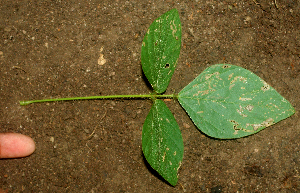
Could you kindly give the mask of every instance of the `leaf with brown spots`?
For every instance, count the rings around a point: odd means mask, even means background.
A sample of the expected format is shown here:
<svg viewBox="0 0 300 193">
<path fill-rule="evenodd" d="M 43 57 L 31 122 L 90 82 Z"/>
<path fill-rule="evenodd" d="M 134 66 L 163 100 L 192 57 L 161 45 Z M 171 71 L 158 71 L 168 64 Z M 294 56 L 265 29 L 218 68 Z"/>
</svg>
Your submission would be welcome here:
<svg viewBox="0 0 300 193">
<path fill-rule="evenodd" d="M 244 137 L 258 132 L 265 128 L 278 122 L 290 116 L 295 113 L 293 106 L 274 89 L 263 80 L 253 73 L 241 67 L 227 64 L 217 64 L 208 68 L 203 72 L 194 80 L 181 91 L 178 95 L 178 99 L 183 108 L 185 109 L 197 127 L 203 132 L 211 137 L 225 139 Z"/>
<path fill-rule="evenodd" d="M 178 125 L 173 115 L 163 101 L 159 100 L 155 100 L 151 109 L 145 121 L 143 126 L 142 137 L 142 149 L 146 159 L 153 169 L 157 171 L 162 177 L 172 185 L 175 186 L 178 179 L 177 172 L 180 167 L 183 157 L 183 153 L 184 149 L 182 136 Z"/>
</svg>

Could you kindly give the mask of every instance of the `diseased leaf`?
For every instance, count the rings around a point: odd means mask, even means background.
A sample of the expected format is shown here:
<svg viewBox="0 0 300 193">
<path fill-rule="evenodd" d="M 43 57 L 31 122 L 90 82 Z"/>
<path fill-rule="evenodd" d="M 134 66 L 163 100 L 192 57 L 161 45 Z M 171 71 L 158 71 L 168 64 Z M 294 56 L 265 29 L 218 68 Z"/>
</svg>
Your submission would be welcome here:
<svg viewBox="0 0 300 193">
<path fill-rule="evenodd" d="M 263 80 L 251 72 L 238 66 L 223 64 L 218 64 L 209 67 L 179 93 L 178 99 L 183 108 L 185 109 L 197 127 L 203 132 L 211 137 L 225 139 L 244 137 L 258 132 L 265 128 L 278 122 L 292 115 L 295 111 L 291 104 L 269 85 Z"/>
<path fill-rule="evenodd" d="M 141 61 L 143 70 L 145 75 L 155 91 L 158 93 L 162 93 L 166 90 L 169 83 L 174 72 L 180 52 L 181 44 L 181 24 L 178 12 L 176 9 L 172 9 L 161 16 L 154 21 L 149 28 L 143 40 L 141 52 Z"/>
<path fill-rule="evenodd" d="M 172 185 L 175 186 L 178 180 L 177 173 L 182 161 L 183 157 L 183 153 L 184 149 L 182 136 L 178 125 L 173 115 L 163 101 L 156 99 L 145 121 L 143 126 L 142 137 L 142 149 L 145 157 L 147 161 L 151 166 L 155 170 L 167 181 Z"/>
</svg>

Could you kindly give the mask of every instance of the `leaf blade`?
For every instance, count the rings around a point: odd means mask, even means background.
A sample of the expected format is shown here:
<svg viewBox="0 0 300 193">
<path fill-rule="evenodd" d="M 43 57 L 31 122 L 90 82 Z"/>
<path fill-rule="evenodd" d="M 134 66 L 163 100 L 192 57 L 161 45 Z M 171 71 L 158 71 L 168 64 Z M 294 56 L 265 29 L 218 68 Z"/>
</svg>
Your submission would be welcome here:
<svg viewBox="0 0 300 193">
<path fill-rule="evenodd" d="M 143 71 L 149 82 L 157 93 L 163 93 L 167 88 L 176 67 L 180 52 L 181 46 L 181 24 L 178 12 L 176 9 L 172 9 L 159 17 L 151 24 L 147 32 L 144 37 L 142 45 L 141 54 L 141 59 L 142 67 Z"/>
<path fill-rule="evenodd" d="M 182 161 L 183 157 L 183 142 L 180 130 L 178 125 L 173 115 L 163 101 L 159 100 L 155 100 L 151 109 L 145 121 L 143 126 L 142 137 L 142 149 L 146 159 L 153 169 L 157 171 L 162 177 L 172 185 L 175 186 L 178 180 L 177 173 Z"/>
<path fill-rule="evenodd" d="M 183 108 L 185 109 L 197 127 L 203 132 L 211 137 L 225 139 L 244 137 L 258 132 L 265 128 L 278 122 L 292 115 L 295 111 L 291 104 L 285 99 L 274 89 L 263 80 L 256 75 L 249 71 L 240 67 L 232 65 L 217 64 L 210 67 L 205 70 L 194 80 L 181 91 L 178 95 L 178 99 Z"/>
</svg>

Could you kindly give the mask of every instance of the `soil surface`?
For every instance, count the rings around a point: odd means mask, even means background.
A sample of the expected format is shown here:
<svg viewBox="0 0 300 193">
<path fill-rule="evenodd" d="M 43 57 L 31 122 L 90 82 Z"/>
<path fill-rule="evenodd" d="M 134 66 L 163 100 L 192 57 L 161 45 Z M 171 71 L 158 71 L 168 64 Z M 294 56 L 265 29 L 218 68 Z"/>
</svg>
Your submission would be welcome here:
<svg viewBox="0 0 300 193">
<path fill-rule="evenodd" d="M 5 159 L 0 161 L 0 187 L 8 192 L 203 192 L 300 192 L 300 123 L 299 118 L 300 98 L 300 2 L 296 0 L 228 0 L 224 1 L 214 0 L 157 1 L 141 0 L 123 1 L 119 0 L 63 1 L 56 0 L 36 1 L 2 1 L 0 3 L 0 65 L 0 131 L 26 134 L 35 140 L 37 148 L 34 154 L 28 157 L 19 159 Z M 182 48 L 177 67 L 165 94 L 177 93 L 206 68 L 216 63 L 227 63 L 237 65 L 254 72 L 273 87 L 295 107 L 296 113 L 291 117 L 265 129 L 257 134 L 236 140 L 219 140 L 210 138 L 198 130 L 178 102 L 165 101 L 180 126 L 184 142 L 184 158 L 179 173 L 179 182 L 174 188 L 161 179 L 146 162 L 141 149 L 141 136 L 143 123 L 151 107 L 151 100 L 94 100 L 44 103 L 19 106 L 19 100 L 25 100 L 64 97 L 121 94 L 148 94 L 152 91 L 142 72 L 140 58 L 142 39 L 151 23 L 159 16 L 172 8 L 178 8 L 182 25 Z"/>
</svg>

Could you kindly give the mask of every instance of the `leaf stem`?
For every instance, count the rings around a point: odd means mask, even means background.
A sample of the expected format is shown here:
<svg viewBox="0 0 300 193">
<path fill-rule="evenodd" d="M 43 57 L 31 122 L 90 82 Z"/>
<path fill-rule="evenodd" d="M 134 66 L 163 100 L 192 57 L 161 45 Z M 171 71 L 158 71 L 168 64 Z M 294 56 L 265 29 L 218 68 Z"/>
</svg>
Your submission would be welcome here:
<svg viewBox="0 0 300 193">
<path fill-rule="evenodd" d="M 52 102 L 61 101 L 80 100 L 88 100 L 107 99 L 146 99 L 148 98 L 153 100 L 157 98 L 165 99 L 168 98 L 176 99 L 177 97 L 177 95 L 173 94 L 169 95 L 165 95 L 149 94 L 146 94 L 142 95 L 116 95 L 98 96 L 93 96 L 79 97 L 61 98 L 44 99 L 38 100 L 21 101 L 18 103 L 23 106 L 33 103 Z"/>
</svg>

